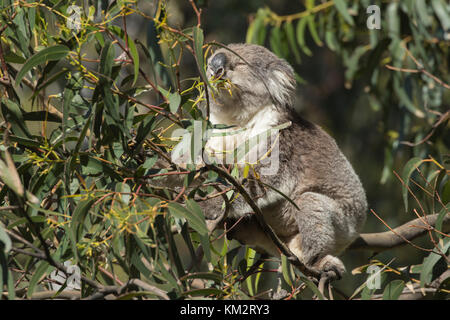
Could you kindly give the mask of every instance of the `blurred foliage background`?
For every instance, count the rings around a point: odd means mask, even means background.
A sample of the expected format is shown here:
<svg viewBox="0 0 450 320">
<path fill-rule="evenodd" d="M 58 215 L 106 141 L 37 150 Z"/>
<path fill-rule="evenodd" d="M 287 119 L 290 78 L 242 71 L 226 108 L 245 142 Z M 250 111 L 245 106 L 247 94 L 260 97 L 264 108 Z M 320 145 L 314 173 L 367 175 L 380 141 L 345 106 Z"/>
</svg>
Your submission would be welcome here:
<svg viewBox="0 0 450 320">
<path fill-rule="evenodd" d="M 259 257 L 254 251 L 223 239 L 219 233 L 208 236 L 202 212 L 193 199 L 213 192 L 211 186 L 188 193 L 161 187 L 160 179 L 172 175 L 186 175 L 183 187 L 188 188 L 198 173 L 190 167 L 187 174 L 177 167 L 159 168 L 154 164 L 166 156 L 174 142 L 166 137 L 176 127 L 190 128 L 194 119 L 203 119 L 197 108 L 205 93 L 203 82 L 204 56 L 217 47 L 211 43 L 249 42 L 264 45 L 291 63 L 295 70 L 298 82 L 296 109 L 304 117 L 320 125 L 333 136 L 358 173 L 366 190 L 370 208 L 392 228 L 424 214 L 447 214 L 450 196 L 449 167 L 450 136 L 448 123 L 450 104 L 449 76 L 450 4 L 444 0 L 380 1 L 376 0 L 330 1 L 307 0 L 189 1 L 16 1 L 2 0 L 0 6 L 0 36 L 2 135 L 0 237 L 0 257 L 2 298 L 94 298 L 116 297 L 127 299 L 161 298 L 166 299 L 201 297 L 233 299 L 268 297 L 267 290 L 278 287 L 277 262 L 267 262 L 258 269 L 249 268 Z M 438 231 L 414 243 L 428 250 L 406 245 L 374 256 L 371 252 L 348 252 L 342 257 L 349 273 L 335 285 L 338 298 L 371 298 L 375 294 L 394 299 L 407 285 L 428 285 L 448 268 L 448 236 Z M 284 261 L 280 284 L 289 293 L 287 297 L 304 299 L 319 294 L 315 285 Z M 384 267 L 381 290 L 370 290 L 362 285 L 367 278 L 366 268 L 370 264 Z M 364 233 L 388 230 L 379 218 L 369 212 Z M 366 10 L 371 4 L 380 7 L 380 29 L 369 29 L 366 22 L 374 13 Z M 68 261 L 78 268 L 82 280 L 74 286 L 67 266 L 62 265 Z M 216 174 L 210 173 L 208 183 L 225 184 Z M 61 286 L 55 288 L 55 271 L 62 272 Z M 446 297 L 441 291 L 432 298 Z"/>
</svg>

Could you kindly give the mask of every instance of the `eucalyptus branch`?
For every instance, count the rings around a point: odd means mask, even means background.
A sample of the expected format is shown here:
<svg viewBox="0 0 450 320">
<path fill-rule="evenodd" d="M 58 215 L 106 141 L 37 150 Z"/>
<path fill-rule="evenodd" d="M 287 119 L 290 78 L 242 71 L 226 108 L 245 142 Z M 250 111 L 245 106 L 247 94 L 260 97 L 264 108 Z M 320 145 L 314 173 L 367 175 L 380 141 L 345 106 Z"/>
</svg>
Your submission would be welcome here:
<svg viewBox="0 0 450 320">
<path fill-rule="evenodd" d="M 450 270 L 447 270 L 438 277 L 428 285 L 422 288 L 420 283 L 413 284 L 411 288 L 405 287 L 397 300 L 418 300 L 423 298 L 429 295 L 434 294 L 440 291 L 440 287 L 442 283 L 450 277 Z M 383 299 L 383 294 L 372 295 L 371 300 L 379 300 Z"/>
<path fill-rule="evenodd" d="M 422 218 L 417 218 L 389 231 L 376 233 L 363 233 L 350 245 L 348 249 L 353 250 L 371 250 L 377 252 L 385 251 L 405 244 L 417 238 L 426 234 L 430 228 L 434 229 L 439 214 L 435 214 L 426 216 L 426 221 Z M 447 213 L 442 222 L 442 226 L 443 232 L 450 232 L 450 213 Z"/>
<path fill-rule="evenodd" d="M 120 295 L 127 291 L 131 286 L 136 286 L 144 290 L 149 293 L 157 296 L 165 300 L 169 300 L 170 299 L 166 291 L 160 289 L 156 287 L 146 283 L 139 279 L 131 279 L 124 284 L 120 286 L 104 286 L 98 290 L 93 294 L 81 300 L 93 300 L 104 299 L 106 295 L 111 294 Z"/>
<path fill-rule="evenodd" d="M 311 15 L 326 9 L 334 5 L 335 5 L 334 1 L 327 1 L 316 6 L 301 12 L 294 14 L 290 15 L 280 16 L 272 12 L 271 13 L 270 17 L 274 20 L 279 23 L 286 21 L 290 21 L 300 19 Z"/>
</svg>

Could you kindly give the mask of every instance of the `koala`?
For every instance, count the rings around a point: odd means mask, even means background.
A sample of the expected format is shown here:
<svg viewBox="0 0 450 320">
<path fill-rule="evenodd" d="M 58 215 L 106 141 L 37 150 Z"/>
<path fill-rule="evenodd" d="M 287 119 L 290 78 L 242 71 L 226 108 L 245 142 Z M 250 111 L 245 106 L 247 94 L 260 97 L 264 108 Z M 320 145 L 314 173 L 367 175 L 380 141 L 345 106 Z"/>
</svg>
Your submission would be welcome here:
<svg viewBox="0 0 450 320">
<path fill-rule="evenodd" d="M 220 80 L 210 98 L 210 121 L 214 124 L 228 126 L 225 130 L 239 132 L 228 136 L 216 136 L 209 139 L 206 145 L 210 155 L 222 148 L 231 149 L 249 139 L 278 126 L 277 134 L 268 151 L 276 154 L 276 172 L 262 173 L 273 164 L 258 161 L 251 163 L 246 177 L 241 183 L 261 210 L 265 221 L 298 259 L 308 268 L 322 275 L 332 270 L 339 279 L 346 269 L 338 256 L 359 235 L 366 219 L 367 203 L 365 192 L 359 178 L 349 162 L 340 150 L 334 139 L 318 126 L 302 118 L 293 108 L 296 84 L 293 69 L 288 63 L 262 46 L 251 44 L 231 44 L 224 48 L 217 49 L 208 59 L 207 74 L 211 79 Z M 280 256 L 279 250 L 261 228 L 250 206 L 237 192 L 229 202 L 226 217 L 220 227 L 227 228 L 227 236 L 264 253 L 274 256 Z M 217 197 L 200 203 L 207 219 L 216 219 L 223 210 L 223 198 Z M 245 165 L 237 163 L 239 170 L 243 172 Z M 256 154 L 260 148 L 256 143 Z"/>
</svg>

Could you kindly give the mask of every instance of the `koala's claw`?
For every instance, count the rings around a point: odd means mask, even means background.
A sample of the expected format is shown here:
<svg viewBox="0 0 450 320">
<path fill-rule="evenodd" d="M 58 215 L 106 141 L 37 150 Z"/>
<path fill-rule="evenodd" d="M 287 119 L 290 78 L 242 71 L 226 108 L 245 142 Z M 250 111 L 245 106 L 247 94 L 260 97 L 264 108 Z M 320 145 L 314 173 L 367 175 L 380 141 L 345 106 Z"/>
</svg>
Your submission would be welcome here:
<svg viewBox="0 0 450 320">
<path fill-rule="evenodd" d="M 318 269 L 320 270 L 321 276 L 321 277 L 326 276 L 330 281 L 335 280 L 339 280 L 343 277 L 342 276 L 346 271 L 344 266 L 341 260 L 336 257 L 330 255 L 326 255 L 326 256 L 322 258 L 318 264 Z"/>
</svg>

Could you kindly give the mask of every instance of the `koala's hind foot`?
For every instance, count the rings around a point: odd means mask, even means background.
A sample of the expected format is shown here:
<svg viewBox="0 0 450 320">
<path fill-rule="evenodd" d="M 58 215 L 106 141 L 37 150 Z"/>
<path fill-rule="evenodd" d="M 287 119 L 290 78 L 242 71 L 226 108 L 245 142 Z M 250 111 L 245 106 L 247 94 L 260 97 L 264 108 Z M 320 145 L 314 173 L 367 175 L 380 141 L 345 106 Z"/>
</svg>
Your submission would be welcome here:
<svg viewBox="0 0 450 320">
<path fill-rule="evenodd" d="M 319 273 L 321 278 L 326 278 L 330 281 L 335 280 L 340 280 L 346 271 L 342 261 L 338 258 L 331 255 L 327 255 L 322 258 L 315 264 L 311 266 L 305 265 L 318 273 Z"/>
</svg>

